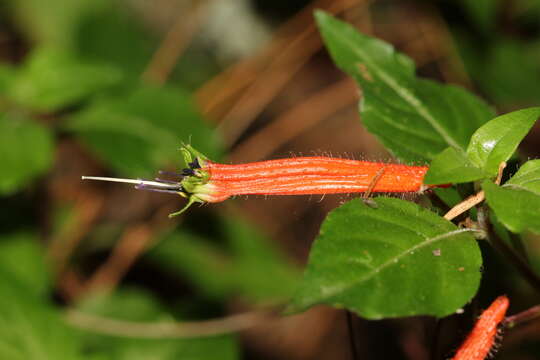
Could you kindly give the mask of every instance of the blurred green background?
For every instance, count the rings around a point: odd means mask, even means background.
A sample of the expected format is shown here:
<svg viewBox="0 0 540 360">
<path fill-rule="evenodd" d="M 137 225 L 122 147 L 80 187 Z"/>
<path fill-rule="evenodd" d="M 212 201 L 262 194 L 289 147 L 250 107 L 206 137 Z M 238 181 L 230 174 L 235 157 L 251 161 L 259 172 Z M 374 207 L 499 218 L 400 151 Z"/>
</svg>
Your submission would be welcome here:
<svg viewBox="0 0 540 360">
<path fill-rule="evenodd" d="M 358 89 L 329 60 L 313 22 L 312 9 L 322 8 L 354 24 L 359 30 L 390 42 L 417 61 L 420 75 L 464 86 L 486 98 L 500 113 L 540 103 L 540 0 L 385 1 L 345 0 L 191 0 L 2 0 L 0 10 L 0 359 L 348 359 L 350 352 L 344 313 L 319 307 L 299 315 L 283 317 L 278 314 L 296 286 L 311 243 L 326 213 L 348 198 L 344 196 L 267 198 L 254 196 L 191 209 L 181 218 L 169 220 L 167 214 L 184 206 L 180 197 L 134 191 L 130 186 L 81 182 L 81 175 L 153 178 L 159 170 L 178 171 L 183 167 L 178 147 L 187 141 L 212 159 L 235 163 L 314 153 L 374 160 L 389 159 L 389 155 L 362 127 L 357 113 Z M 355 318 L 356 340 L 362 359 L 417 359 L 444 358 L 464 335 L 455 329 L 470 319 L 455 318 L 438 325 L 432 319 L 418 318 L 370 322 Z M 486 276 L 483 287 L 488 294 L 511 293 L 516 311 L 530 305 L 531 290 L 487 248 L 485 262 L 501 271 Z M 511 333 L 505 341 L 500 359 L 534 359 L 539 352 L 540 327 L 533 325 Z M 524 156 L 538 157 L 540 129 L 537 125 L 523 145 Z M 532 236 L 528 244 L 532 262 L 540 264 L 540 242 Z M 437 325 L 443 327 L 443 339 L 433 355 L 430 334 Z"/>
</svg>

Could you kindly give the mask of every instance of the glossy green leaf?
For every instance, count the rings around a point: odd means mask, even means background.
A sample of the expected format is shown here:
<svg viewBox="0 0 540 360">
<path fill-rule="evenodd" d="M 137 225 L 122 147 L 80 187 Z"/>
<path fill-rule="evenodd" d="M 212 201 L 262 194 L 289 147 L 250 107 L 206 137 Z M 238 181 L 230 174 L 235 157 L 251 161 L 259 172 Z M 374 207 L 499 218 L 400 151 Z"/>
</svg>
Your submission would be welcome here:
<svg viewBox="0 0 540 360">
<path fill-rule="evenodd" d="M 452 184 L 468 182 L 486 178 L 486 174 L 482 170 L 471 163 L 463 152 L 454 148 L 448 148 L 435 157 L 431 163 L 428 171 L 425 176 L 424 181 L 425 184 Z"/>
<path fill-rule="evenodd" d="M 515 174 L 502 186 L 517 189 L 522 189 L 530 191 L 540 195 L 540 160 L 531 160 L 522 165 L 516 174 Z"/>
<path fill-rule="evenodd" d="M 483 101 L 461 88 L 416 78 L 413 61 L 402 54 L 395 52 L 394 48 L 385 42 L 361 34 L 353 27 L 336 19 L 321 11 L 317 11 L 316 18 L 325 43 L 336 64 L 343 70 L 355 78 L 361 88 L 363 97 L 359 106 L 363 123 L 369 131 L 376 135 L 383 144 L 398 157 L 406 161 L 426 161 L 433 158 L 447 147 L 464 150 L 473 132 L 484 123 L 495 116 L 493 112 Z"/>
<path fill-rule="evenodd" d="M 376 207 L 365 205 L 361 200 L 353 200 L 331 212 L 321 227 L 320 234 L 313 245 L 304 279 L 293 301 L 292 310 L 303 310 L 313 305 L 322 303 L 351 310 L 368 319 L 417 315 L 432 315 L 440 317 L 453 313 L 475 295 L 479 285 L 482 260 L 478 246 L 470 230 L 460 229 L 452 223 L 413 203 L 393 198 L 376 198 Z"/>
<path fill-rule="evenodd" d="M 53 157 L 53 141 L 52 136 L 48 129 L 36 123 L 31 120 L 15 114 L 0 114 L 0 159 L 2 159 L 2 176 L 0 176 L 0 195 L 8 195 L 26 186 L 32 180 L 36 177 L 42 174 L 52 165 Z"/>
<path fill-rule="evenodd" d="M 529 230 L 540 234 L 540 160 L 533 160 L 524 164 L 514 176 L 502 186 L 498 186 L 488 181 L 484 182 L 482 186 L 485 192 L 487 201 L 489 205 L 496 214 L 499 220 L 510 230 L 517 233 Z"/>
<path fill-rule="evenodd" d="M 182 142 L 192 142 L 207 156 L 214 160 L 219 152 L 215 137 L 196 109 L 187 93 L 178 89 L 170 88 L 157 88 L 140 86 L 121 96 L 97 100 L 91 105 L 71 118 L 66 127 L 77 135 L 105 162 L 121 174 L 132 177 L 147 177 L 166 167 L 183 167 L 179 150 Z"/>
<path fill-rule="evenodd" d="M 77 335 L 66 326 L 61 319 L 60 314 L 52 308 L 50 304 L 36 298 L 35 290 L 26 288 L 28 284 L 20 281 L 18 277 L 13 276 L 9 268 L 0 263 L 0 324 L 0 359 L 19 360 L 37 359 L 49 360 L 58 359 L 73 360 L 84 359 L 81 355 L 81 344 Z"/>
<path fill-rule="evenodd" d="M 517 148 L 519 144 L 540 116 L 540 107 L 534 107 L 516 111 L 502 115 L 490 121 L 476 131 L 473 135 L 470 143 L 467 149 L 467 156 L 472 163 L 492 176 L 497 175 L 498 169 L 500 163 L 509 159 Z"/>
<path fill-rule="evenodd" d="M 77 103 L 111 86 L 118 84 L 122 77 L 122 73 L 114 67 L 87 63 L 76 58 L 71 54 L 49 49 L 38 49 L 31 54 L 29 58 L 18 72 L 7 91 L 7 96 L 18 104 L 39 111 L 52 112 Z"/>
<path fill-rule="evenodd" d="M 110 360 L 144 360 L 148 359 L 163 360 L 188 360 L 195 359 L 199 360 L 214 359 L 234 360 L 238 358 L 238 350 L 236 342 L 233 336 L 227 335 L 211 337 L 186 339 L 178 339 L 167 337 L 153 339 L 143 338 L 111 336 L 84 331 L 84 339 L 87 346 L 97 354 L 106 354 Z M 82 312 L 111 319 L 149 325 L 160 323 L 169 323 L 175 320 L 155 298 L 142 289 L 121 289 L 112 294 L 108 295 L 97 294 L 86 299 L 79 304 L 79 308 Z"/>
<path fill-rule="evenodd" d="M 45 261 L 45 253 L 44 249 L 34 234 L 26 233 L 16 233 L 12 234 L 0 236 L 0 263 L 13 275 L 15 279 L 37 295 L 44 297 L 51 289 L 52 281 L 52 277 L 48 267 Z"/>
</svg>

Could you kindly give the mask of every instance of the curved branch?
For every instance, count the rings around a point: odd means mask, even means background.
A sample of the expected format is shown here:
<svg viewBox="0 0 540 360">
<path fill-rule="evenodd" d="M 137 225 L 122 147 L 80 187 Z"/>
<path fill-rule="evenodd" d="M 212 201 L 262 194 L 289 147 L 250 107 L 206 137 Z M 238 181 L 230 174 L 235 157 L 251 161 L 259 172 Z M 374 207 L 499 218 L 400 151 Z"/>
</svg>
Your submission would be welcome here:
<svg viewBox="0 0 540 360">
<path fill-rule="evenodd" d="M 134 338 L 160 339 L 165 338 L 185 338 L 215 336 L 243 330 L 262 324 L 271 317 L 271 312 L 258 311 L 248 312 L 217 319 L 201 321 L 181 322 L 158 322 L 150 323 L 119 320 L 85 313 L 74 309 L 66 310 L 65 317 L 66 322 L 75 327 L 97 333 L 115 336 Z"/>
</svg>

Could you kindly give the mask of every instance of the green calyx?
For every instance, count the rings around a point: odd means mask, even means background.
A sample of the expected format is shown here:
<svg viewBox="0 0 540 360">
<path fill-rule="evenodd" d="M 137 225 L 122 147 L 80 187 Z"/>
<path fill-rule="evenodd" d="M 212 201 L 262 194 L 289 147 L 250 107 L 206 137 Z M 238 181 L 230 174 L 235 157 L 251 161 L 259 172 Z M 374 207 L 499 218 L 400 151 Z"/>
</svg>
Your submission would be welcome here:
<svg viewBox="0 0 540 360">
<path fill-rule="evenodd" d="M 178 194 L 188 199 L 188 202 L 184 208 L 176 212 L 169 214 L 170 218 L 181 214 L 184 212 L 195 203 L 203 203 L 207 202 L 208 196 L 211 195 L 211 190 L 208 184 L 210 174 L 203 169 L 208 161 L 208 158 L 188 144 L 183 144 L 181 151 L 186 167 L 182 172 L 185 177 L 180 182 L 182 189 Z"/>
</svg>

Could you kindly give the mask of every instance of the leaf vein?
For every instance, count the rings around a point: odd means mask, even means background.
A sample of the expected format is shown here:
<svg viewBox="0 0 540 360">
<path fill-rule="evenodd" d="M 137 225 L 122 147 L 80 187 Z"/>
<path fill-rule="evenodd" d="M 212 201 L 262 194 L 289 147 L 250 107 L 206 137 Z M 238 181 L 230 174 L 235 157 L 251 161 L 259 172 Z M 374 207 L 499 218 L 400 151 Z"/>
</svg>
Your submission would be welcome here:
<svg viewBox="0 0 540 360">
<path fill-rule="evenodd" d="M 356 280 L 346 284 L 338 285 L 325 289 L 324 298 L 328 299 L 337 295 L 338 293 L 346 291 L 351 288 L 367 281 L 368 281 L 383 270 L 392 265 L 397 263 L 402 258 L 409 254 L 434 243 L 462 233 L 478 231 L 473 229 L 460 229 L 451 231 L 428 239 L 406 250 L 394 257 L 392 257 L 379 266 L 374 268 L 364 276 Z"/>
<path fill-rule="evenodd" d="M 362 53 L 363 52 L 357 49 L 358 45 L 349 37 L 342 37 L 332 28 L 329 29 L 339 38 L 347 44 L 364 62 L 369 63 L 371 67 L 387 85 L 391 88 L 402 98 L 415 108 L 416 108 L 419 114 L 434 128 L 437 133 L 442 136 L 449 145 L 458 149 L 462 148 L 443 127 L 439 125 L 433 116 L 423 104 L 421 100 L 411 92 L 399 85 L 394 79 Z"/>
</svg>

